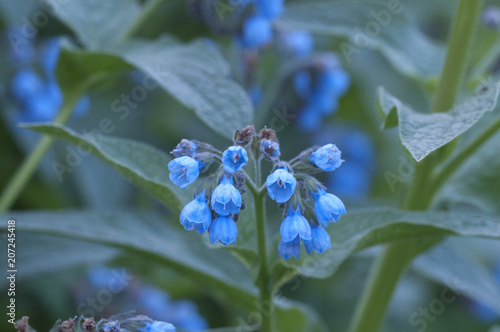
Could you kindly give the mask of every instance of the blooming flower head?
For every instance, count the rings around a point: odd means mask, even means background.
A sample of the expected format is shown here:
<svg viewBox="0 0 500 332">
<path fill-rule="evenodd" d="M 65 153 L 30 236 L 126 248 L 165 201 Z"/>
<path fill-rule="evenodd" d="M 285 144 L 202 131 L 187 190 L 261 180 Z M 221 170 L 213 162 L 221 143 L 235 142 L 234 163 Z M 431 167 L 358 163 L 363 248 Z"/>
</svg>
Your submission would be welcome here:
<svg viewBox="0 0 500 332">
<path fill-rule="evenodd" d="M 280 148 L 278 143 L 274 141 L 268 140 L 261 140 L 260 143 L 260 150 L 264 157 L 270 160 L 274 161 L 278 159 L 280 155 Z"/>
<path fill-rule="evenodd" d="M 189 231 L 195 229 L 201 234 L 208 230 L 210 226 L 212 219 L 212 214 L 206 200 L 205 189 L 196 196 L 194 200 L 193 200 L 185 206 L 181 212 L 180 217 L 180 221 L 184 228 Z"/>
<path fill-rule="evenodd" d="M 230 214 L 237 214 L 240 210 L 242 203 L 242 198 L 240 193 L 234 186 L 232 177 L 223 176 L 219 185 L 215 189 L 212 194 L 211 203 L 212 209 L 217 213 L 222 216 L 227 216 Z"/>
<path fill-rule="evenodd" d="M 298 236 L 303 240 L 311 240 L 311 227 L 308 222 L 306 218 L 302 215 L 300 209 L 299 205 L 295 211 L 292 207 L 292 204 L 290 204 L 288 210 L 288 215 L 283 221 L 281 225 L 280 230 L 281 235 L 284 242 L 290 242 Z"/>
<path fill-rule="evenodd" d="M 322 253 L 328 249 L 326 248 L 331 248 L 331 240 L 329 235 L 325 229 L 321 226 L 314 224 L 311 227 L 311 240 L 304 240 L 304 245 L 307 253 L 309 254 L 313 251 L 318 253 Z"/>
<path fill-rule="evenodd" d="M 289 200 L 295 191 L 296 185 L 296 180 L 294 176 L 290 173 L 283 167 L 279 167 L 267 177 L 266 184 L 269 196 L 278 203 L 283 203 Z"/>
<path fill-rule="evenodd" d="M 237 229 L 236 224 L 233 219 L 229 215 L 225 216 L 220 215 L 215 218 L 209 231 L 210 236 L 209 236 L 211 244 L 218 241 L 225 245 L 232 243 L 236 243 L 237 233 Z"/>
<path fill-rule="evenodd" d="M 278 255 L 282 256 L 284 259 L 288 259 L 293 256 L 297 259 L 299 258 L 301 249 L 300 246 L 301 241 L 299 236 L 298 236 L 290 242 L 286 242 L 282 240 L 281 239 L 278 245 Z"/>
<path fill-rule="evenodd" d="M 181 141 L 172 152 L 173 156 L 177 158 L 183 156 L 187 156 L 193 158 L 194 158 L 195 154 L 196 154 L 197 150 L 195 143 L 186 139 L 182 139 Z"/>
<path fill-rule="evenodd" d="M 233 173 L 237 171 L 241 171 L 243 167 L 247 165 L 248 159 L 247 152 L 243 147 L 239 146 L 232 146 L 225 150 L 222 156 L 222 161 L 224 166 L 224 170 L 229 173 Z"/>
<path fill-rule="evenodd" d="M 342 162 L 341 157 L 341 151 L 333 144 L 327 144 L 313 152 L 309 158 L 310 161 L 315 165 L 325 171 L 330 172 L 341 166 Z"/>
<path fill-rule="evenodd" d="M 181 156 L 183 157 L 176 158 L 169 162 L 168 167 L 170 171 L 169 177 L 171 181 L 182 189 L 185 189 L 188 185 L 192 183 L 198 178 L 199 174 L 199 166 L 198 162 L 194 159 L 190 157 L 186 156 Z"/>
<path fill-rule="evenodd" d="M 317 193 L 311 192 L 314 199 L 314 209 L 318 220 L 323 226 L 327 227 L 328 223 L 335 222 L 339 220 L 341 214 L 346 213 L 346 209 L 342 201 L 336 196 L 330 193 L 326 193 L 323 189 L 318 187 Z"/>
<path fill-rule="evenodd" d="M 270 42 L 272 38 L 272 27 L 270 21 L 266 18 L 262 16 L 257 15 L 249 18 L 243 24 L 242 34 L 241 38 L 242 46 L 248 49 L 257 49 Z"/>
</svg>

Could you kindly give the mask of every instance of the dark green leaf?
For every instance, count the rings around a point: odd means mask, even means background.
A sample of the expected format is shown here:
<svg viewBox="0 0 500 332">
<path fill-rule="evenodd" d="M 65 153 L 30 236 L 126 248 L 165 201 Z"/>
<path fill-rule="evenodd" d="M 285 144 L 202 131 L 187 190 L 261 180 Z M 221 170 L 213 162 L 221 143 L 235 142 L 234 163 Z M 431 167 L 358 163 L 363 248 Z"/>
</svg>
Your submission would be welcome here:
<svg viewBox="0 0 500 332">
<path fill-rule="evenodd" d="M 85 135 L 81 135 L 63 126 L 55 124 L 45 124 L 43 125 L 26 125 L 25 127 L 44 134 L 50 135 L 57 138 L 68 141 L 80 147 L 80 149 L 88 150 L 121 173 L 128 179 L 167 206 L 176 212 L 180 212 L 185 204 L 190 200 L 190 194 L 186 191 L 181 190 L 171 182 L 168 176 L 168 170 L 167 165 L 171 158 L 168 154 L 154 148 L 148 145 L 131 140 L 106 137 L 101 134 L 94 135 L 90 134 Z M 71 165 L 66 165 L 67 161 L 53 162 L 52 165 L 57 174 L 67 167 L 71 169 Z"/>
<path fill-rule="evenodd" d="M 310 307 L 302 303 L 283 298 L 275 299 L 277 304 L 276 317 L 277 330 L 281 331 L 324 332 L 329 330 L 314 310 Z"/>
<path fill-rule="evenodd" d="M 340 49 L 347 62 L 351 61 L 352 56 L 362 52 L 365 48 L 376 49 L 389 60 L 396 69 L 409 76 L 427 79 L 435 78 L 440 74 L 444 59 L 444 47 L 423 34 L 404 12 L 404 3 L 391 7 L 390 2 L 385 5 L 376 3 L 344 1 L 337 2 L 315 1 L 311 3 L 300 3 L 288 5 L 285 14 L 277 20 L 279 28 L 295 30 L 307 30 L 320 35 L 338 36 L 346 38 L 349 42 L 341 42 Z"/>
<path fill-rule="evenodd" d="M 500 82 L 495 82 L 497 83 L 486 86 L 475 95 L 456 105 L 453 109 L 446 113 L 437 113 L 427 114 L 416 112 L 386 91 L 382 88 L 379 89 L 379 102 L 380 110 L 385 117 L 385 127 L 393 126 L 399 122 L 399 134 L 402 143 L 411 154 L 416 161 L 420 161 L 433 151 L 438 149 L 448 143 L 473 126 L 485 113 L 494 109 L 500 92 Z M 397 120 L 396 122 L 394 112 L 397 112 Z"/>
</svg>

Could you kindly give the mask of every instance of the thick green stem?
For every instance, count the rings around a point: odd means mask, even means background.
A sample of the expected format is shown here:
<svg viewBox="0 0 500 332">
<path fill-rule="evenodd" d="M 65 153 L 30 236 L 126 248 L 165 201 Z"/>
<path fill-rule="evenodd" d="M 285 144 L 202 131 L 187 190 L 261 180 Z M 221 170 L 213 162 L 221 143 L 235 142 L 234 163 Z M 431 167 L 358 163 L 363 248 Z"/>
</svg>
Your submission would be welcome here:
<svg viewBox="0 0 500 332">
<path fill-rule="evenodd" d="M 7 211 L 15 201 L 37 168 L 38 165 L 45 154 L 52 144 L 54 139 L 47 136 L 43 136 L 37 145 L 27 158 L 25 159 L 20 167 L 4 189 L 0 197 L 0 212 Z M 65 124 L 70 117 L 75 104 L 79 97 L 75 98 L 66 98 L 64 103 L 57 117 L 54 122 L 60 124 Z"/>
<path fill-rule="evenodd" d="M 350 330 L 352 332 L 378 331 L 383 320 L 393 292 L 399 279 L 414 256 L 419 250 L 410 250 L 415 244 L 411 241 L 389 244 L 373 267 L 362 296 L 352 320 Z M 474 0 L 460 0 L 457 13 L 441 79 L 437 89 L 436 98 L 432 108 L 432 112 L 447 111 L 452 108 L 463 82 L 467 65 L 468 52 L 472 45 L 475 27 L 478 19 L 482 1 Z M 430 175 L 433 170 L 436 158 L 432 156 L 417 166 L 414 177 L 406 200 L 403 205 L 404 209 L 415 210 L 426 209 L 430 203 L 430 200 L 421 199 L 429 192 Z"/>
</svg>

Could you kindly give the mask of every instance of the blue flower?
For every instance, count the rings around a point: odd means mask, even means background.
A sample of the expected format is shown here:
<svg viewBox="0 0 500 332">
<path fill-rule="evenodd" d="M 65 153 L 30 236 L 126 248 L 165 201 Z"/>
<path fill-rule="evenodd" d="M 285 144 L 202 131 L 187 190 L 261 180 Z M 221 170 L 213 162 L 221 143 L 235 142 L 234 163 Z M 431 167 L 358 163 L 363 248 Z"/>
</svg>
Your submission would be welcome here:
<svg viewBox="0 0 500 332">
<path fill-rule="evenodd" d="M 195 197 L 196 198 L 186 205 L 181 212 L 180 217 L 180 221 L 184 228 L 189 231 L 195 229 L 201 234 L 208 230 L 210 226 L 212 219 L 212 215 L 209 207 L 207 203 L 207 199 L 205 193 L 205 189 Z"/>
<path fill-rule="evenodd" d="M 247 153 L 245 149 L 240 146 L 232 146 L 225 150 L 222 156 L 222 161 L 224 166 L 224 170 L 229 173 L 233 173 L 237 171 L 241 171 L 243 167 L 247 165 L 248 159 Z"/>
<path fill-rule="evenodd" d="M 341 157 L 341 151 L 333 144 L 327 144 L 313 152 L 309 158 L 310 161 L 318 167 L 325 171 L 330 172 L 341 166 L 342 162 Z"/>
<path fill-rule="evenodd" d="M 331 248 L 331 240 L 329 235 L 326 230 L 322 227 L 313 223 L 311 230 L 311 240 L 304 240 L 304 245 L 307 253 L 309 254 L 314 251 L 318 253 L 322 253 L 328 249 L 326 248 Z"/>
<path fill-rule="evenodd" d="M 209 233 L 210 242 L 213 243 L 220 241 L 222 244 L 227 245 L 231 243 L 236 243 L 237 233 L 237 228 L 236 224 L 233 219 L 229 216 L 223 216 L 219 215 L 214 220 L 210 228 Z"/>
<path fill-rule="evenodd" d="M 181 156 L 183 157 L 176 158 L 169 162 L 168 167 L 170 171 L 169 177 L 171 181 L 182 189 L 186 188 L 190 184 L 194 182 L 199 176 L 199 166 L 198 162 L 194 159 L 190 157 L 186 156 Z"/>
<path fill-rule="evenodd" d="M 311 34 L 305 31 L 294 31 L 286 33 L 283 37 L 283 41 L 285 49 L 287 52 L 298 58 L 305 57 L 312 53 L 314 46 L 314 40 Z"/>
<path fill-rule="evenodd" d="M 293 82 L 295 91 L 300 97 L 304 99 L 308 99 L 310 97 L 311 93 L 311 76 L 308 71 L 304 70 L 301 70 L 296 73 L 293 77 Z"/>
<path fill-rule="evenodd" d="M 318 193 L 311 192 L 312 196 L 315 201 L 314 206 L 315 213 L 318 220 L 323 226 L 327 227 L 329 222 L 335 222 L 339 220 L 341 214 L 346 213 L 345 207 L 342 201 L 336 196 L 332 194 L 326 192 L 322 189 L 318 187 Z"/>
<path fill-rule="evenodd" d="M 21 102 L 38 94 L 43 88 L 43 81 L 33 70 L 29 69 L 24 69 L 19 71 L 12 77 L 11 84 L 11 94 L 16 100 Z"/>
<path fill-rule="evenodd" d="M 196 144 L 186 139 L 182 139 L 181 141 L 172 152 L 173 156 L 175 157 L 188 156 L 192 158 L 194 158 L 195 154 L 197 153 L 197 149 Z"/>
<path fill-rule="evenodd" d="M 242 46 L 248 49 L 256 49 L 270 42 L 272 38 L 272 28 L 269 20 L 264 17 L 260 16 L 253 16 L 246 20 L 243 24 L 242 34 L 241 38 Z"/>
<path fill-rule="evenodd" d="M 285 259 L 288 259 L 293 256 L 297 259 L 299 258 L 301 249 L 300 246 L 300 237 L 298 236 L 290 242 L 286 242 L 282 240 L 281 239 L 278 245 L 278 256 L 282 255 L 281 256 Z"/>
<path fill-rule="evenodd" d="M 233 182 L 233 177 L 229 178 L 226 176 L 224 176 L 219 184 L 212 193 L 211 204 L 213 210 L 222 216 L 228 216 L 230 213 L 235 214 L 239 213 L 242 203 L 242 198 L 240 192 L 234 187 Z"/>
<path fill-rule="evenodd" d="M 269 196 L 278 203 L 283 203 L 289 200 L 295 191 L 296 185 L 296 180 L 292 174 L 288 172 L 285 168 L 279 167 L 272 173 L 267 177 L 266 184 Z"/>
<path fill-rule="evenodd" d="M 276 18 L 282 14 L 284 5 L 284 0 L 257 0 L 257 7 L 259 12 L 267 18 L 270 19 Z"/>
<path fill-rule="evenodd" d="M 40 61 L 43 69 L 48 77 L 54 78 L 55 76 L 57 63 L 61 47 L 60 46 L 60 38 L 52 38 L 46 42 L 42 50 L 42 53 Z"/>
<path fill-rule="evenodd" d="M 284 242 L 290 242 L 294 240 L 297 236 L 304 240 L 311 240 L 311 228 L 306 218 L 302 216 L 299 205 L 296 210 L 293 209 L 291 204 L 289 205 L 287 217 L 283 221 L 280 228 L 280 233 Z"/>
<path fill-rule="evenodd" d="M 280 148 L 278 143 L 270 140 L 268 140 L 264 139 L 260 141 L 260 150 L 261 152 L 264 156 L 266 158 L 274 161 L 278 159 L 280 155 Z"/>
<path fill-rule="evenodd" d="M 175 332 L 176 328 L 170 323 L 160 321 L 156 321 L 152 323 L 148 323 L 145 327 L 141 329 L 141 332 Z"/>
</svg>

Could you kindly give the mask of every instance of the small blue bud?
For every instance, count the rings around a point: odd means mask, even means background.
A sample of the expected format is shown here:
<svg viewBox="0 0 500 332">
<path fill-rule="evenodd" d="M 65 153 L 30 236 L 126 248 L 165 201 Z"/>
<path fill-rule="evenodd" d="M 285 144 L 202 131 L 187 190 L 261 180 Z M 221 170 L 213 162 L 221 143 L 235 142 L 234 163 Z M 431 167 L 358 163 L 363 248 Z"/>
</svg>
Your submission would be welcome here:
<svg viewBox="0 0 500 332">
<path fill-rule="evenodd" d="M 141 329 L 142 331 L 140 332 L 175 332 L 176 328 L 170 323 L 160 321 L 156 321 L 152 323 L 148 323 L 145 327 Z"/>
<path fill-rule="evenodd" d="M 11 92 L 13 97 L 19 102 L 25 101 L 26 99 L 31 98 L 39 93 L 43 88 L 43 84 L 42 80 L 33 70 L 29 69 L 24 69 L 17 72 L 13 77 L 11 81 Z"/>
<path fill-rule="evenodd" d="M 311 240 L 304 240 L 304 245 L 307 253 L 309 254 L 313 251 L 318 253 L 322 253 L 328 249 L 326 248 L 331 248 L 331 240 L 329 235 L 327 231 L 322 227 L 318 225 L 313 224 L 311 228 Z"/>
<path fill-rule="evenodd" d="M 345 207 L 342 201 L 336 196 L 332 194 L 326 192 L 322 189 L 318 187 L 318 191 L 315 193 L 311 191 L 312 196 L 315 201 L 314 206 L 315 213 L 318 220 L 323 226 L 327 227 L 329 222 L 335 222 L 339 220 L 341 214 L 346 213 Z"/>
<path fill-rule="evenodd" d="M 273 34 L 271 25 L 268 19 L 261 16 L 253 16 L 246 20 L 243 25 L 241 40 L 243 47 L 249 49 L 257 49 L 270 42 Z"/>
<path fill-rule="evenodd" d="M 311 34 L 305 31 L 292 31 L 287 33 L 283 37 L 283 42 L 285 50 L 286 51 L 296 57 L 299 58 L 305 57 L 312 53 L 314 46 L 314 40 Z"/>
<path fill-rule="evenodd" d="M 341 166 L 342 162 L 341 157 L 341 151 L 333 144 L 327 144 L 314 151 L 308 159 L 315 165 L 325 171 L 330 172 Z"/>
<path fill-rule="evenodd" d="M 296 238 L 289 242 L 285 242 L 281 239 L 278 245 L 278 256 L 282 256 L 284 259 L 288 259 L 293 256 L 297 259 L 299 258 L 301 249 L 300 246 L 300 238 L 298 235 Z"/>
<path fill-rule="evenodd" d="M 278 143 L 273 141 L 264 139 L 265 140 L 260 140 L 260 150 L 263 155 L 267 159 L 274 161 L 278 160 L 278 159 L 280 155 L 280 148 Z"/>
<path fill-rule="evenodd" d="M 233 183 L 233 179 L 226 176 L 224 176 L 221 181 L 221 182 L 215 189 L 212 194 L 211 203 L 212 209 L 217 213 L 222 216 L 227 216 L 232 213 L 232 214 L 236 214 L 240 211 L 242 203 L 242 198 L 240 192 L 234 187 Z"/>
<path fill-rule="evenodd" d="M 218 241 L 225 245 L 232 243 L 236 244 L 237 232 L 237 228 L 236 224 L 233 219 L 229 216 L 222 216 L 220 215 L 215 218 L 209 231 L 210 236 L 209 236 L 211 244 Z"/>
<path fill-rule="evenodd" d="M 243 147 L 239 146 L 232 146 L 225 150 L 222 156 L 222 161 L 224 166 L 224 170 L 228 173 L 233 173 L 237 171 L 241 171 L 243 167 L 247 165 L 248 159 L 247 152 Z"/>
<path fill-rule="evenodd" d="M 256 0 L 257 4 L 257 8 L 259 12 L 267 18 L 269 19 L 273 19 L 281 15 L 283 11 L 284 5 L 284 0 Z"/>
<path fill-rule="evenodd" d="M 279 167 L 272 173 L 267 177 L 266 184 L 269 196 L 278 203 L 283 203 L 289 200 L 295 191 L 296 185 L 296 180 L 294 176 L 290 173 L 283 167 Z"/>
<path fill-rule="evenodd" d="M 280 233 L 282 237 L 282 241 L 286 242 L 290 242 L 294 240 L 297 236 L 304 240 L 311 240 L 311 228 L 306 218 L 302 215 L 300 210 L 300 206 L 298 206 L 296 211 L 292 208 L 292 204 L 290 204 L 288 210 L 288 215 L 283 221 L 280 228 Z"/>
<path fill-rule="evenodd" d="M 182 139 L 181 141 L 172 152 L 173 156 L 177 158 L 177 157 L 186 156 L 193 158 L 197 152 L 197 148 L 195 143 L 186 139 Z"/>
<path fill-rule="evenodd" d="M 196 196 L 196 198 L 186 205 L 181 212 L 180 217 L 180 221 L 184 228 L 189 231 L 195 229 L 201 234 L 208 230 L 210 226 L 212 219 L 212 215 L 209 207 L 207 203 L 207 199 L 205 195 L 205 188 Z"/>
<path fill-rule="evenodd" d="M 171 181 L 182 189 L 185 189 L 188 185 L 192 183 L 198 178 L 199 174 L 199 166 L 198 162 L 194 159 L 190 157 L 186 156 L 182 156 L 173 160 L 169 162 L 168 167 L 170 171 L 169 177 Z"/>
<path fill-rule="evenodd" d="M 106 322 L 102 328 L 102 331 L 105 332 L 116 332 L 120 331 L 120 323 L 117 321 L 109 321 L 111 322 Z"/>
</svg>

